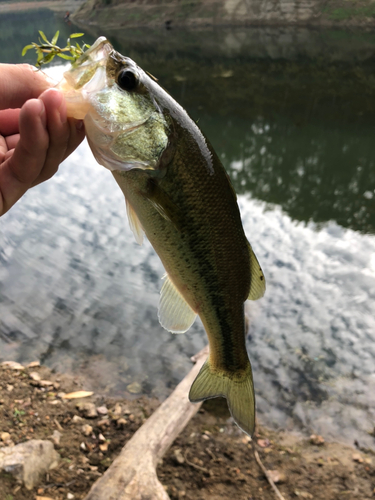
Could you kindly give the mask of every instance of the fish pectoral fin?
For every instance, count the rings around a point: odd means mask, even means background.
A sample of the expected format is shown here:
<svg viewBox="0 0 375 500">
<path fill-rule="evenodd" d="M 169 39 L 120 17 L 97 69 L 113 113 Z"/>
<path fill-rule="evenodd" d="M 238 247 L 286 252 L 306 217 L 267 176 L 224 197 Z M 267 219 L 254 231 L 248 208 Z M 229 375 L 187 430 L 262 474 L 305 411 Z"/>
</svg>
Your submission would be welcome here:
<svg viewBox="0 0 375 500">
<path fill-rule="evenodd" d="M 191 327 L 195 320 L 197 315 L 191 308 L 167 275 L 160 293 L 158 316 L 160 324 L 167 330 L 173 333 L 184 333 Z"/>
<path fill-rule="evenodd" d="M 144 230 L 139 220 L 139 219 L 134 210 L 126 198 L 126 208 L 130 227 L 135 237 L 136 241 L 141 246 L 143 242 Z"/>
<path fill-rule="evenodd" d="M 250 290 L 248 297 L 248 299 L 252 300 L 256 300 L 260 298 L 264 295 L 266 288 L 266 284 L 264 275 L 259 263 L 251 247 L 250 243 L 248 243 L 250 258 L 250 273 L 251 277 Z"/>
<path fill-rule="evenodd" d="M 151 178 L 149 179 L 148 190 L 146 196 L 149 201 L 162 218 L 169 222 L 178 230 L 181 225 L 179 222 L 180 221 L 179 214 L 180 211 L 178 207 L 166 192 L 160 186 L 155 179 Z"/>
<path fill-rule="evenodd" d="M 255 400 L 252 373 L 250 363 L 241 378 L 224 371 L 212 371 L 209 359 L 207 359 L 191 387 L 189 394 L 189 398 L 191 402 L 197 402 L 216 397 L 226 397 L 229 410 L 236 424 L 246 433 L 250 436 L 253 434 L 255 425 Z"/>
</svg>

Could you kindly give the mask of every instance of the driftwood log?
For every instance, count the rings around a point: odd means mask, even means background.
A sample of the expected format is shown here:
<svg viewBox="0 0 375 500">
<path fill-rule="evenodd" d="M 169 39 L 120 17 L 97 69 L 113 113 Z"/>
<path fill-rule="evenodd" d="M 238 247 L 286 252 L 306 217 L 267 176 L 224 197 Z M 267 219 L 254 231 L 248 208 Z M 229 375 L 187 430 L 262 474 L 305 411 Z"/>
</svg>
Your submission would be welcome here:
<svg viewBox="0 0 375 500">
<path fill-rule="evenodd" d="M 101 478 L 94 484 L 85 500 L 171 500 L 158 479 L 156 472 L 156 466 L 175 439 L 199 409 L 202 404 L 193 404 L 188 401 L 188 394 L 192 383 L 197 375 L 207 356 L 208 346 L 194 356 L 195 365 L 173 392 L 138 430 L 123 448 L 120 454 Z"/>
</svg>

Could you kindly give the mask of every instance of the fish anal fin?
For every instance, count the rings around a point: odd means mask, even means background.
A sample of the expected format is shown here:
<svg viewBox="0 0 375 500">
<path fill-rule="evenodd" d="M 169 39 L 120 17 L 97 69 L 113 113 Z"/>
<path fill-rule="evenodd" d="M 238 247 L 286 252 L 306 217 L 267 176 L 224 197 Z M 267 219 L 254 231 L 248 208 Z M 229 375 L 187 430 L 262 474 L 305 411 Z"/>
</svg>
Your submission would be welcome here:
<svg viewBox="0 0 375 500">
<path fill-rule="evenodd" d="M 226 397 L 229 410 L 236 424 L 246 433 L 250 436 L 253 434 L 255 425 L 255 400 L 252 375 L 250 363 L 241 376 L 232 376 L 224 371 L 213 371 L 210 366 L 209 358 L 203 366 L 191 387 L 189 395 L 190 402 L 199 402 L 203 400 L 218 397 Z"/>
<path fill-rule="evenodd" d="M 264 295 L 266 288 L 266 284 L 264 275 L 256 256 L 252 249 L 250 244 L 248 244 L 249 251 L 250 257 L 250 268 L 251 278 L 250 289 L 248 299 L 252 300 L 256 300 L 260 298 Z"/>
<path fill-rule="evenodd" d="M 134 210 L 126 198 L 126 208 L 130 227 L 135 237 L 136 241 L 141 246 L 143 242 L 144 230 L 139 220 L 139 219 Z"/>
<path fill-rule="evenodd" d="M 183 333 L 191 327 L 195 320 L 197 315 L 191 308 L 167 275 L 161 290 L 160 296 L 158 316 L 160 324 L 167 330 L 173 333 Z"/>
</svg>

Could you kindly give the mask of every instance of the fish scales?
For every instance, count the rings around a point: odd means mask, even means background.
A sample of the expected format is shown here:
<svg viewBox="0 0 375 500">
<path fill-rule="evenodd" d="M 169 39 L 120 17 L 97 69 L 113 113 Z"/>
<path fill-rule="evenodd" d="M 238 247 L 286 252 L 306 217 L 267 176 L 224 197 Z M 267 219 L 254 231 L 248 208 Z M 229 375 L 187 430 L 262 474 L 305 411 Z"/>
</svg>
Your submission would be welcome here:
<svg viewBox="0 0 375 500">
<path fill-rule="evenodd" d="M 251 435 L 255 425 L 255 402 L 251 367 L 246 348 L 245 335 L 244 302 L 249 298 L 255 300 L 264 295 L 265 285 L 263 273 L 244 233 L 235 194 L 225 170 L 212 147 L 181 106 L 148 75 L 131 60 L 114 51 L 108 41 L 101 37 L 67 75 L 59 87 L 65 90 L 69 113 L 78 118 L 84 116 L 88 142 L 98 162 L 111 170 L 126 199 L 129 222 L 137 241 L 141 243 L 144 232 L 162 261 L 167 275 L 161 290 L 158 317 L 162 326 L 175 333 L 182 333 L 188 329 L 199 314 L 207 334 L 210 348 L 209 356 L 193 384 L 189 396 L 192 402 L 219 396 L 226 396 L 232 416 L 241 429 Z"/>
</svg>

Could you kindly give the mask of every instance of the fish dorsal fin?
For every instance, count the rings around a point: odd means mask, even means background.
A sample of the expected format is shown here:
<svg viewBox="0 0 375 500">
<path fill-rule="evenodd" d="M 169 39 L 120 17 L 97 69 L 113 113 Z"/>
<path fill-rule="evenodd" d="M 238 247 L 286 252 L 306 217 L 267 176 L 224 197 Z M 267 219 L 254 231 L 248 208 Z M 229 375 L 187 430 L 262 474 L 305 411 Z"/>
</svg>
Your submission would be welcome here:
<svg viewBox="0 0 375 500">
<path fill-rule="evenodd" d="M 144 230 L 139 220 L 139 219 L 134 210 L 126 198 L 126 206 L 129 223 L 131 229 L 135 237 L 136 241 L 139 245 L 142 245 L 143 241 Z"/>
<path fill-rule="evenodd" d="M 265 278 L 263 272 L 255 255 L 252 249 L 250 244 L 248 244 L 250 256 L 250 266 L 251 278 L 250 291 L 248 297 L 248 299 L 252 300 L 256 300 L 260 298 L 264 295 L 266 289 L 266 285 Z"/>
<path fill-rule="evenodd" d="M 160 324 L 167 330 L 173 333 L 184 333 L 191 327 L 195 320 L 197 315 L 196 314 L 187 303 L 170 279 L 167 274 L 162 289 L 161 288 L 158 315 Z"/>
</svg>

